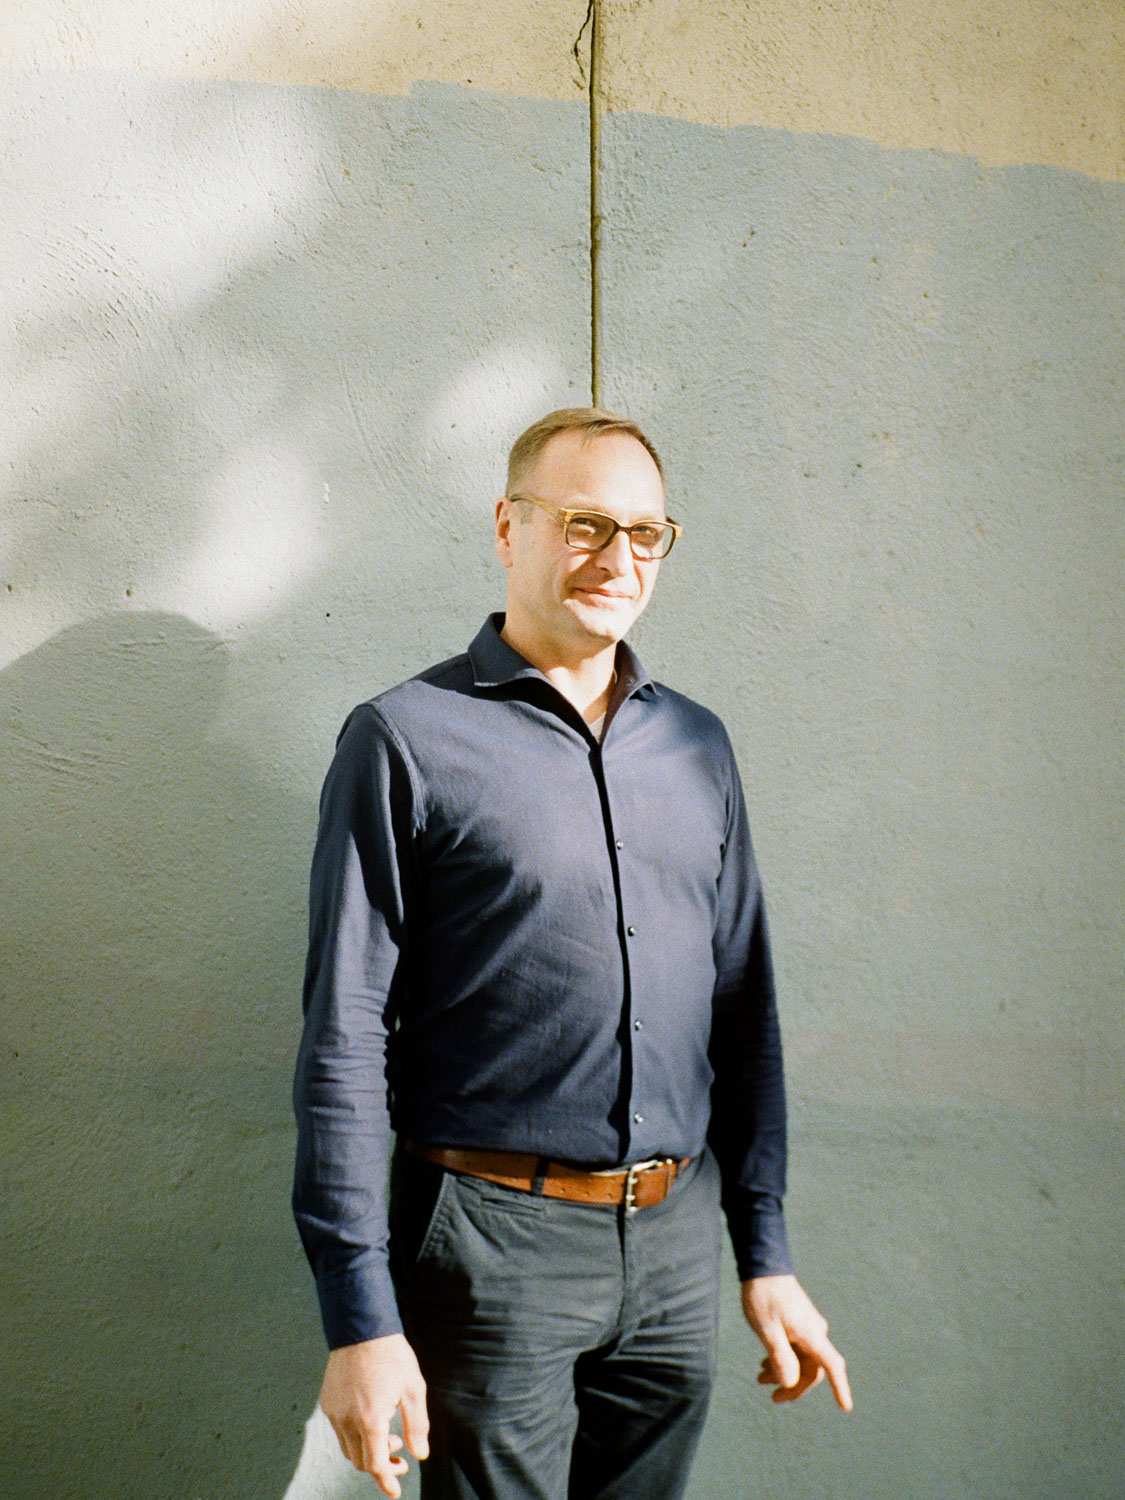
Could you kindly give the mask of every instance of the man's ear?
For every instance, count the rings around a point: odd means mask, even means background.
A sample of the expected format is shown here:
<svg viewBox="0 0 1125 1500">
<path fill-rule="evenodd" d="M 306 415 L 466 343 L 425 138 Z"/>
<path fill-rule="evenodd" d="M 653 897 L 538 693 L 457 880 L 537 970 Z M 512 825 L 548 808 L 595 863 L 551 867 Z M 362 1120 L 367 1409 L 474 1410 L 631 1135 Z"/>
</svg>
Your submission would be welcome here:
<svg viewBox="0 0 1125 1500">
<path fill-rule="evenodd" d="M 512 503 L 508 497 L 502 496 L 495 503 L 495 545 L 498 557 L 505 568 L 510 568 L 514 560 L 511 538 L 511 533 L 514 522 Z"/>
</svg>

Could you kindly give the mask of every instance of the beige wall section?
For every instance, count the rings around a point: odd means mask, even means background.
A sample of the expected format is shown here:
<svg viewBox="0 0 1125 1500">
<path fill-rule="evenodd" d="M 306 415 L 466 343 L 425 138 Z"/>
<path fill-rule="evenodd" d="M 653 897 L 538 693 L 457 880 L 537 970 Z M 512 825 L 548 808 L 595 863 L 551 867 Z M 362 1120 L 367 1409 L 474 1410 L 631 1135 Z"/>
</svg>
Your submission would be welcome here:
<svg viewBox="0 0 1125 1500">
<path fill-rule="evenodd" d="M 406 93 L 415 81 L 432 80 L 537 98 L 574 99 L 586 86 L 572 49 L 587 12 L 586 0 L 374 0 L 189 0 L 186 5 L 163 8 L 145 0 L 8 0 L 0 27 L 0 66 L 40 69 L 100 68 L 151 75 L 330 86 L 386 95 Z"/>
<path fill-rule="evenodd" d="M 599 73 L 603 106 L 612 111 L 642 111 L 723 126 L 755 125 L 851 135 L 889 147 L 934 148 L 977 156 L 988 164 L 1042 163 L 1112 180 L 1125 180 L 1125 0 L 599 0 Z"/>
<path fill-rule="evenodd" d="M 1125 181 L 1125 0 L 598 0 L 602 102 L 608 110 L 649 112 L 723 126 L 754 125 L 856 136 L 890 147 L 934 148 L 973 155 L 990 164 L 1038 163 L 1071 169 L 1099 178 Z M 435 80 L 535 98 L 573 99 L 585 86 L 572 49 L 586 13 L 586 0 L 268 0 L 205 0 L 164 11 L 144 0 L 9 0 L 0 30 L 0 66 L 32 68 L 106 68 L 133 73 L 332 86 L 380 94 L 406 93 L 414 81 Z"/>
</svg>

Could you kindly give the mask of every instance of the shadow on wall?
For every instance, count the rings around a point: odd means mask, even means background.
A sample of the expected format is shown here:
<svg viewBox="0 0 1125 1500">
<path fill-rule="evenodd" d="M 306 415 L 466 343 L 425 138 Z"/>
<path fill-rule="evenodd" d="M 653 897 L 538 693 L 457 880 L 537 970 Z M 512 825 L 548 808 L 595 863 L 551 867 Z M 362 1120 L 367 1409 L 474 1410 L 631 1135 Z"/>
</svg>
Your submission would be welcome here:
<svg viewBox="0 0 1125 1500">
<path fill-rule="evenodd" d="M 18 378 L 0 421 L 10 471 L 4 520 L 5 650 L 19 659 L 0 675 L 0 834 L 4 859 L 2 959 L 8 1020 L 0 1046 L 6 1201 L 0 1293 L 14 1310 L 0 1384 L 21 1394 L 0 1421 L 9 1497 L 280 1497 L 293 1475 L 324 1358 L 314 1289 L 288 1213 L 293 1133 L 288 1093 L 299 1032 L 307 876 L 319 786 L 343 715 L 360 698 L 465 645 L 500 591 L 486 511 L 511 434 L 549 406 L 586 395 L 589 149 L 585 106 L 421 85 L 407 97 L 129 77 L 91 71 L 12 77 L 0 107 L 0 135 L 12 142 L 14 241 L 4 263 L 21 305 L 5 342 Z M 106 615 L 106 603 L 130 596 L 140 608 Z"/>
<path fill-rule="evenodd" d="M 27 1213 L 5 1223 L 4 1300 L 11 1317 L 21 1402 L 8 1408 L 1 1439 L 16 1497 L 89 1493 L 131 1495 L 146 1474 L 145 1494 L 216 1494 L 215 1473 L 227 1471 L 232 1495 L 280 1495 L 296 1462 L 296 1432 L 318 1375 L 300 1360 L 320 1354 L 305 1266 L 285 1209 L 291 1165 L 289 1082 L 299 1020 L 296 995 L 307 858 L 316 810 L 255 779 L 237 753 L 208 735 L 224 691 L 228 651 L 217 638 L 176 614 L 140 612 L 103 616 L 64 631 L 0 674 L 0 842 L 5 852 L 2 929 L 7 1018 L 2 1054 L 6 1197 Z M 74 1459 L 88 1475 L 76 1484 Z"/>
</svg>

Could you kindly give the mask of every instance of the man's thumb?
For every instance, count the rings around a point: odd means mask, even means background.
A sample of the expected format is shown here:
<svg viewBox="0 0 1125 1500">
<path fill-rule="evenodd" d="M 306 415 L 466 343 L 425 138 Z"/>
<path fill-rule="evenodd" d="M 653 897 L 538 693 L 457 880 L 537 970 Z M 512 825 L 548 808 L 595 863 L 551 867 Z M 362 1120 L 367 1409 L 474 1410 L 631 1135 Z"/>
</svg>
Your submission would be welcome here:
<svg viewBox="0 0 1125 1500">
<path fill-rule="evenodd" d="M 403 1432 L 407 1447 L 414 1456 L 420 1459 L 427 1458 L 429 1449 L 428 1440 L 429 1423 L 424 1394 L 411 1391 L 404 1394 L 401 1401 Z"/>
</svg>

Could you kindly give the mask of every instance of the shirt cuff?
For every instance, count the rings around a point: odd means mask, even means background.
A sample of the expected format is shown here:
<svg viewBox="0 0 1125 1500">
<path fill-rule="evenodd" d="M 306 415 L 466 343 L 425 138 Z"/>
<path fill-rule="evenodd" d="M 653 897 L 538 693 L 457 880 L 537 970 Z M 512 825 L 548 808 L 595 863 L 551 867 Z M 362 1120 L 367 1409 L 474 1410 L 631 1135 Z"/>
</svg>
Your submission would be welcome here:
<svg viewBox="0 0 1125 1500">
<path fill-rule="evenodd" d="M 738 1188 L 723 1192 L 723 1206 L 733 1247 L 739 1279 L 743 1281 L 770 1275 L 793 1274 L 793 1264 L 780 1201 L 770 1195 L 750 1193 Z"/>
<path fill-rule="evenodd" d="M 334 1275 L 317 1282 L 317 1289 L 323 1326 L 329 1350 L 402 1332 L 402 1324 L 389 1272 L 384 1268 L 381 1274 L 370 1267 L 363 1271 L 355 1270 Z"/>
</svg>

